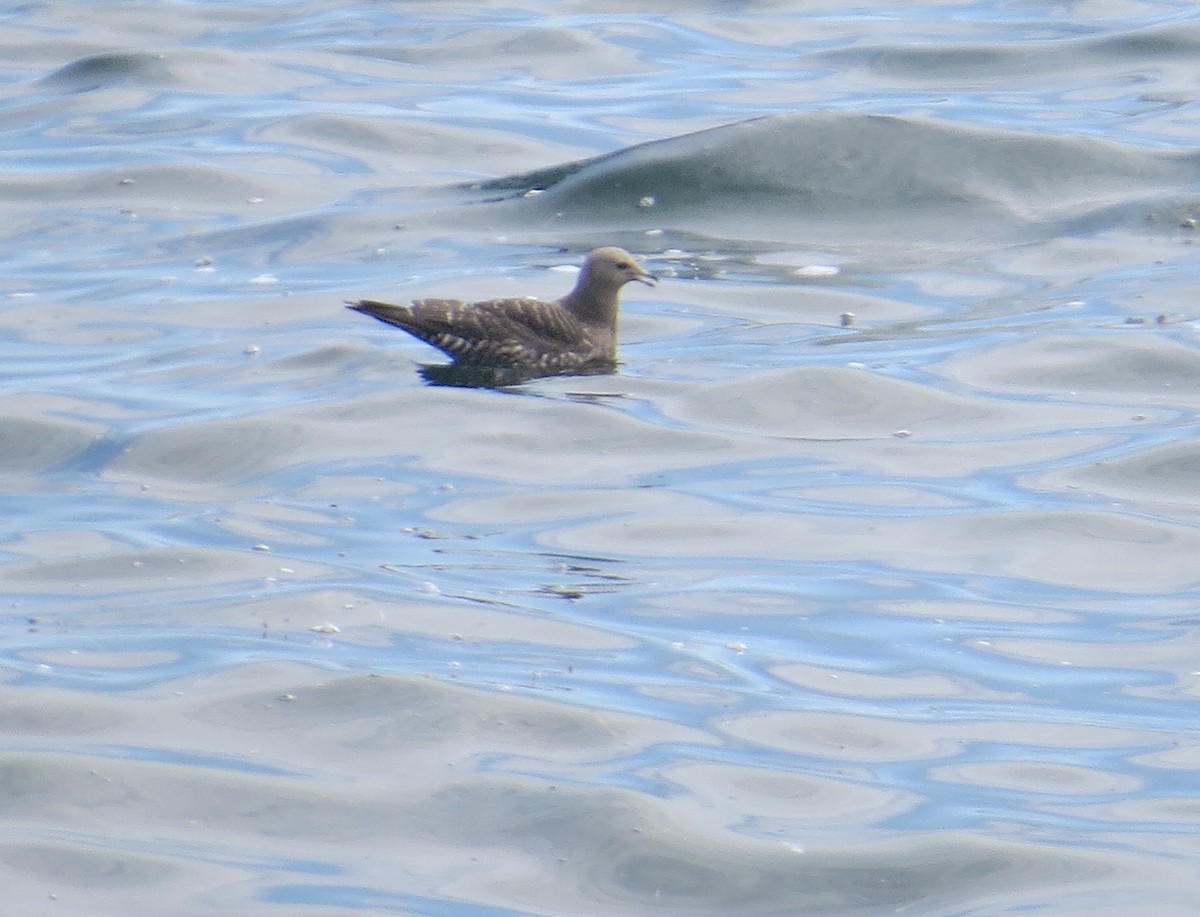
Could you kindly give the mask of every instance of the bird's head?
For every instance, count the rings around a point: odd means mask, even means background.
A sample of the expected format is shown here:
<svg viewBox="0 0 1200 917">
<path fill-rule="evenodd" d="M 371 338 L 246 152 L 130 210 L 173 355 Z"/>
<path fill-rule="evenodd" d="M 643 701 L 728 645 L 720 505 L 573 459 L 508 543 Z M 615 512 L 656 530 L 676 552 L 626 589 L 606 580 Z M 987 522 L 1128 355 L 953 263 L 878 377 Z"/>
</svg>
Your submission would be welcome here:
<svg viewBox="0 0 1200 917">
<path fill-rule="evenodd" d="M 631 281 L 637 281 L 653 287 L 657 284 L 657 278 L 642 268 L 633 256 L 623 249 L 613 246 L 594 249 L 589 254 L 582 269 L 580 281 L 584 284 L 593 284 L 597 287 L 610 288 L 618 288 Z"/>
</svg>

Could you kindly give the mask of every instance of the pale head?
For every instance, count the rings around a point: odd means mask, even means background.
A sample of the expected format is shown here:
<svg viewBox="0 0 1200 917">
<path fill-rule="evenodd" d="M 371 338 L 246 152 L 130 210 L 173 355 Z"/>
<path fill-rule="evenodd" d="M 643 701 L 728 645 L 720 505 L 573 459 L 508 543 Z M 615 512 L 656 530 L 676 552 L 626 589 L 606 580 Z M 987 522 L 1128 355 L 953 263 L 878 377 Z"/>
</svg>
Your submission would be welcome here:
<svg viewBox="0 0 1200 917">
<path fill-rule="evenodd" d="M 653 287 L 657 283 L 657 279 L 642 268 L 630 253 L 618 247 L 608 246 L 595 249 L 589 253 L 581 271 L 578 287 L 585 285 L 600 289 L 620 289 L 626 282 L 637 281 Z"/>
<path fill-rule="evenodd" d="M 560 304 L 582 322 L 594 328 L 600 328 L 611 337 L 615 332 L 619 291 L 627 282 L 636 281 L 652 286 L 656 284 L 656 278 L 644 270 L 628 252 L 616 247 L 601 247 L 590 252 L 581 270 L 575 288 L 560 300 Z"/>
</svg>

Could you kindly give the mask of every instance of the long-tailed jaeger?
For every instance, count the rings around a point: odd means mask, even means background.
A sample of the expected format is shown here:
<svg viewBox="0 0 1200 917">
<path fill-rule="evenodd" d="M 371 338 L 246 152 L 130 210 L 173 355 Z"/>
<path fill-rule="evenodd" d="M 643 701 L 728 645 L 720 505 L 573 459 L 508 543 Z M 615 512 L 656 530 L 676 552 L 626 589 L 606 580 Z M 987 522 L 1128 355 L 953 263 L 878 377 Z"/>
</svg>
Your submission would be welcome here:
<svg viewBox="0 0 1200 917">
<path fill-rule="evenodd" d="M 400 328 L 449 355 L 455 361 L 447 366 L 426 366 L 422 372 L 429 381 L 463 384 L 505 384 L 550 375 L 610 372 L 616 367 L 616 334 L 619 290 L 628 282 L 637 281 L 653 286 L 658 280 L 643 269 L 629 253 L 618 247 L 602 247 L 589 252 L 573 290 L 555 303 L 529 298 L 502 298 L 470 303 L 451 299 L 419 299 L 406 306 L 368 300 L 347 303 L 349 308 Z"/>
</svg>

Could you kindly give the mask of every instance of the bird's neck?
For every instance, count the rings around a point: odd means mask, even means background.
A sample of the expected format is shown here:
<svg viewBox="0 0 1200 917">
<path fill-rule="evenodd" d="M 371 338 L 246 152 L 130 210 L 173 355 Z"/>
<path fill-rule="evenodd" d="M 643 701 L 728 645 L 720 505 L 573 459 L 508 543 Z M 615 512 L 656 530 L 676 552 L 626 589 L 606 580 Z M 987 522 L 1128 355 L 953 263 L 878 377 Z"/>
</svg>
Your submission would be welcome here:
<svg viewBox="0 0 1200 917">
<path fill-rule="evenodd" d="M 615 324 L 617 313 L 617 297 L 615 291 L 591 289 L 584 295 L 585 284 L 581 280 L 574 289 L 560 300 L 560 304 L 580 321 L 588 325 L 609 326 Z"/>
</svg>

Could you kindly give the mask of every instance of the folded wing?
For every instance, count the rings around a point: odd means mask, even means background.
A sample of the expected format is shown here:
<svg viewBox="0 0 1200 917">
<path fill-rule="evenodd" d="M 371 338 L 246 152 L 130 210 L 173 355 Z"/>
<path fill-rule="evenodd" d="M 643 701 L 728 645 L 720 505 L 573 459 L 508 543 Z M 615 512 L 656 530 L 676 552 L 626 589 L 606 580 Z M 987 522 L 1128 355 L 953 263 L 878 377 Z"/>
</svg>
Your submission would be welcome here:
<svg viewBox="0 0 1200 917">
<path fill-rule="evenodd" d="M 405 306 L 367 300 L 349 304 L 350 308 L 396 326 L 444 352 L 460 363 L 477 364 L 542 366 L 548 369 L 558 370 L 603 358 L 603 348 L 582 324 L 559 304 L 524 298 L 513 298 L 470 303 L 447 299 L 422 299 Z"/>
</svg>

